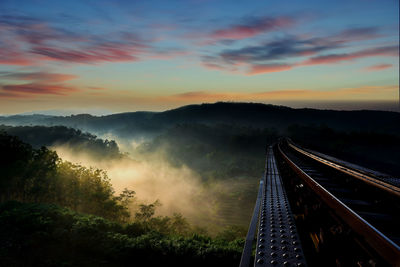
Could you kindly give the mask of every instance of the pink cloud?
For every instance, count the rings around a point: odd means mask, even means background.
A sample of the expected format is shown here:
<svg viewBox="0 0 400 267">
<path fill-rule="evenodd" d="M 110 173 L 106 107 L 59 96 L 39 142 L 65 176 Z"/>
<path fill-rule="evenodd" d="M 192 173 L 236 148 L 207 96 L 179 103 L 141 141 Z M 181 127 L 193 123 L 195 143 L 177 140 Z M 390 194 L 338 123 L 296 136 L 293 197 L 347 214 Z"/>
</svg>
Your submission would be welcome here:
<svg viewBox="0 0 400 267">
<path fill-rule="evenodd" d="M 154 52 L 154 48 L 148 45 L 149 41 L 144 41 L 136 35 L 132 33 L 116 32 L 109 35 L 106 40 L 103 36 L 88 34 L 82 34 L 54 27 L 45 22 L 33 18 L 20 16 L 0 18 L 0 64 L 11 65 L 38 65 L 44 60 L 51 60 L 78 63 L 124 62 L 129 61 L 137 61 L 142 54 Z"/>
<path fill-rule="evenodd" d="M 361 58 L 377 56 L 398 56 L 398 47 L 392 46 L 388 47 L 382 47 L 370 49 L 362 50 L 357 52 L 344 54 L 335 54 L 323 56 L 319 56 L 311 58 L 298 64 L 299 65 L 310 65 L 329 64 L 338 63 L 343 61 L 347 61 L 356 59 Z"/>
<path fill-rule="evenodd" d="M 0 38 L 0 64 L 9 65 L 13 65 L 26 66 L 31 65 L 33 64 L 33 60 L 22 50 L 16 42 L 12 42 L 8 40 L 3 41 L 1 37 Z M 0 32 L 0 36 L 2 34 L 1 30 Z"/>
<path fill-rule="evenodd" d="M 205 68 L 211 70 L 215 70 L 227 72 L 232 73 L 239 73 L 239 69 L 238 67 L 242 64 L 233 64 L 228 66 L 226 65 L 221 65 L 217 63 L 211 62 L 202 62 L 201 65 Z"/>
<path fill-rule="evenodd" d="M 391 64 L 379 64 L 371 66 L 370 66 L 363 69 L 365 71 L 379 71 L 393 67 L 393 65 Z"/>
<path fill-rule="evenodd" d="M 83 63 L 111 62 L 138 61 L 138 57 L 132 54 L 139 54 L 140 50 L 136 48 L 121 44 L 102 44 L 92 47 L 88 48 L 74 49 L 67 49 L 45 46 L 36 47 L 31 50 L 32 53 L 40 55 L 50 60 L 55 60 L 72 62 Z"/>
<path fill-rule="evenodd" d="M 8 92 L 0 91 L 0 98 L 22 98 L 25 96 L 17 94 L 10 92 Z"/>
<path fill-rule="evenodd" d="M 272 18 L 266 17 L 267 18 L 254 19 L 246 23 L 235 25 L 222 29 L 216 30 L 209 35 L 210 38 L 214 40 L 221 40 L 226 39 L 239 40 L 252 37 L 260 34 L 266 32 L 272 31 L 278 28 L 287 27 L 293 24 L 293 20 L 291 18 L 285 17 Z"/>
<path fill-rule="evenodd" d="M 227 29 L 218 30 L 209 36 L 214 39 L 243 39 L 251 37 L 260 33 L 260 29 L 253 28 L 246 26 L 234 26 L 234 27 Z"/>
<path fill-rule="evenodd" d="M 265 64 L 263 65 L 252 65 L 250 70 L 248 73 L 248 75 L 262 74 L 264 73 L 279 72 L 284 71 L 292 69 L 292 67 L 291 65 L 283 64 Z"/>
<path fill-rule="evenodd" d="M 205 62 L 202 62 L 201 65 L 206 68 L 208 69 L 215 70 L 226 70 L 226 67 L 224 67 L 218 64 Z"/>
<path fill-rule="evenodd" d="M 178 57 L 186 56 L 192 54 L 188 51 L 161 51 L 160 52 L 156 52 L 150 53 L 151 54 L 147 57 L 153 59 L 166 60 Z"/>
<path fill-rule="evenodd" d="M 65 85 L 64 83 L 67 81 L 78 78 L 78 76 L 69 74 L 56 73 L 44 72 L 0 72 L 0 79 L 13 81 L 13 84 L 0 84 L 0 96 L 5 97 L 26 97 L 30 98 L 36 95 L 66 95 L 75 92 L 80 90 L 74 86 Z M 23 84 L 15 84 L 16 81 L 20 82 L 22 81 L 26 82 Z"/>
<path fill-rule="evenodd" d="M 33 61 L 28 59 L 15 57 L 1 57 L 1 54 L 0 56 L 0 64 L 5 65 L 9 65 L 26 66 L 33 65 L 34 63 Z"/>
<path fill-rule="evenodd" d="M 51 95 L 66 95 L 70 93 L 78 91 L 78 89 L 74 87 L 62 85 L 57 85 L 34 83 L 28 83 L 30 84 L 14 85 L 5 85 L 1 86 L 3 93 L 15 94 L 24 95 L 26 94 L 31 95 L 38 95 L 36 94 L 44 95 L 42 94 Z"/>
<path fill-rule="evenodd" d="M 79 76 L 67 74 L 54 73 L 40 72 L 17 73 L 19 72 L 14 73 L 10 73 L 12 72 L 1 75 L 0 74 L 0 78 L 3 78 L 13 80 L 37 81 L 43 82 L 52 83 L 62 82 L 74 79 L 75 79 Z"/>
</svg>

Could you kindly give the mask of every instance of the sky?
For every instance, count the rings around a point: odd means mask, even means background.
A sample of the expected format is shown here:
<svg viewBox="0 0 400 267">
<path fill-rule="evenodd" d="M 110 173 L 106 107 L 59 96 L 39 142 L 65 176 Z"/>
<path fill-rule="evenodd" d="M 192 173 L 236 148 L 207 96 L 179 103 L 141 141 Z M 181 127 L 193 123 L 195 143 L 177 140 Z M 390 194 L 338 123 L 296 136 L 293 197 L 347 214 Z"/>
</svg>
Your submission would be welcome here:
<svg viewBox="0 0 400 267">
<path fill-rule="evenodd" d="M 84 112 L 100 114 L 141 110 L 159 111 L 190 104 L 226 101 L 272 103 L 292 106 L 343 109 L 396 109 L 399 96 L 399 0 L 353 0 L 317 1 L 293 0 L 281 1 L 259 0 L 254 1 L 180 0 L 156 1 L 112 0 L 47 0 L 0 0 L 0 114 L 26 113 L 39 111 L 80 113 Z"/>
</svg>

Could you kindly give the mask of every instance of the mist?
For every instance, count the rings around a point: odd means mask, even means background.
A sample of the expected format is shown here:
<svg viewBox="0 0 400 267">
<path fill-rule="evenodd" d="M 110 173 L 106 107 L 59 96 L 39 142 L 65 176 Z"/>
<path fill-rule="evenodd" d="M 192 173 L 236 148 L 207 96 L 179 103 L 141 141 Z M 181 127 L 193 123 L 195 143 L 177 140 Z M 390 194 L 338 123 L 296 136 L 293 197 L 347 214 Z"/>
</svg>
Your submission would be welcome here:
<svg viewBox="0 0 400 267">
<path fill-rule="evenodd" d="M 164 152 L 160 150 L 156 153 L 141 158 L 140 154 L 134 149 L 145 140 L 124 140 L 123 142 L 119 141 L 122 152 L 127 153 L 124 158 L 109 160 L 96 160 L 88 153 L 76 153 L 71 146 L 56 146 L 52 147 L 62 159 L 88 167 L 98 168 L 106 171 L 117 194 L 127 188 L 136 192 L 136 203 L 142 203 L 149 204 L 159 199 L 162 205 L 157 208 L 156 215 L 168 216 L 174 213 L 180 213 L 185 217 L 193 224 L 204 227 L 211 228 L 218 224 L 217 207 L 216 208 L 217 199 L 210 189 L 210 185 L 203 184 L 198 174 L 186 166 L 172 166 L 168 161 Z M 135 212 L 135 205 L 132 205 L 132 212 Z M 214 221 L 213 226 L 209 223 Z M 131 152 L 134 156 L 130 156 Z"/>
</svg>

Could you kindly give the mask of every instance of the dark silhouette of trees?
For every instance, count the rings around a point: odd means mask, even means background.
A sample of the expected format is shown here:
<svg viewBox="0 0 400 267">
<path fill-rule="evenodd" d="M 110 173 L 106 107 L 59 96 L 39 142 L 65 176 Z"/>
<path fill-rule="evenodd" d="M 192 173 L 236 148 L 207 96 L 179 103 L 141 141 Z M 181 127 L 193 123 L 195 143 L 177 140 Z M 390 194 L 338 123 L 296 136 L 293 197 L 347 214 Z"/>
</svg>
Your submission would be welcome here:
<svg viewBox="0 0 400 267">
<path fill-rule="evenodd" d="M 161 262 L 167 266 L 228 266 L 237 265 L 240 258 L 243 242 L 242 236 L 232 231 L 225 233 L 224 237 L 211 238 L 198 229 L 191 226 L 181 214 L 174 214 L 170 216 L 155 216 L 155 210 L 161 203 L 139 204 L 139 209 L 130 220 L 128 206 L 135 198 L 135 191 L 124 189 L 121 194 L 116 196 L 106 172 L 98 169 L 88 168 L 62 160 L 54 152 L 45 147 L 34 148 L 14 136 L 0 132 L 0 168 L 2 172 L 0 179 L 0 226 L 0 265 L 11 266 L 96 266 L 123 266 L 133 264 L 151 266 L 158 266 Z"/>
<path fill-rule="evenodd" d="M 103 140 L 92 134 L 75 129 L 62 126 L 54 126 L 50 127 L 42 126 L 15 126 L 17 127 L 1 125 L 0 129 L 11 135 L 18 136 L 22 141 L 31 145 L 35 148 L 39 148 L 43 146 L 49 147 L 50 146 L 66 146 L 74 152 L 84 152 L 97 159 L 103 159 L 120 158 L 122 155 L 119 150 L 118 146 L 114 140 Z"/>
<path fill-rule="evenodd" d="M 40 202 L 53 203 L 68 207 L 80 212 L 93 214 L 117 221 L 125 221 L 129 218 L 128 203 L 135 193 L 127 189 L 118 196 L 116 196 L 106 172 L 98 169 L 88 168 L 75 164 L 61 160 L 55 152 L 43 147 L 36 149 L 15 137 L 2 132 L 0 135 L 0 166 L 2 173 L 0 180 L 0 185 L 1 201 L 12 200 L 17 200 L 23 202 Z"/>
<path fill-rule="evenodd" d="M 235 266 L 239 264 L 242 249 L 244 243 L 242 238 L 228 241 L 199 234 L 180 235 L 180 229 L 185 224 L 183 218 L 177 215 L 171 218 L 165 216 L 156 220 L 163 232 L 157 231 L 155 226 L 139 229 L 138 223 L 124 225 L 93 215 L 82 214 L 51 204 L 7 202 L 0 204 L 0 235 L 1 239 L 0 250 L 0 265 L 5 266 L 159 266 Z M 168 226 L 175 227 L 175 232 L 167 232 L 163 226 L 164 222 L 168 222 Z"/>
<path fill-rule="evenodd" d="M 167 131 L 150 141 L 140 146 L 138 150 L 143 153 L 153 153 L 161 148 L 161 152 L 166 154 L 171 164 L 178 166 L 185 165 L 198 172 L 204 180 L 223 179 L 242 176 L 245 177 L 258 177 L 261 173 L 263 169 L 265 148 L 266 144 L 271 143 L 278 139 L 278 134 L 276 130 L 267 128 L 263 129 L 225 124 L 212 125 L 198 124 L 179 124 L 171 128 Z"/>
</svg>

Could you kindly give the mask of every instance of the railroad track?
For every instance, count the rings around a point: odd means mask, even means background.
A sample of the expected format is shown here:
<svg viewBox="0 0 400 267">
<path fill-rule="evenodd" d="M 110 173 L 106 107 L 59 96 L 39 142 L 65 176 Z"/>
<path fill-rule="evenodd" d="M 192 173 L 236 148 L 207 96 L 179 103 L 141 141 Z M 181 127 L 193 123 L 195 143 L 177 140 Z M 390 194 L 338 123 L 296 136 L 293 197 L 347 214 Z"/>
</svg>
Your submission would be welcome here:
<svg viewBox="0 0 400 267">
<path fill-rule="evenodd" d="M 277 148 L 278 153 L 303 182 L 306 186 L 312 190 L 332 211 L 339 218 L 351 229 L 356 233 L 358 242 L 362 243 L 361 246 L 367 246 L 374 250 L 383 260 L 387 264 L 400 267 L 400 188 L 395 185 L 399 181 L 393 180 L 387 181 L 367 174 L 363 171 L 359 171 L 326 159 L 301 148 L 287 141 L 280 143 Z"/>
</svg>

